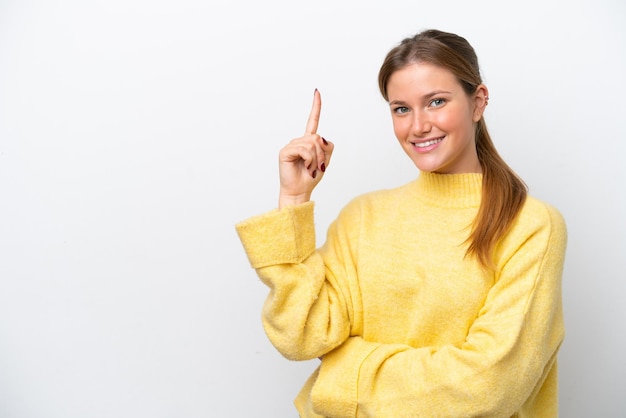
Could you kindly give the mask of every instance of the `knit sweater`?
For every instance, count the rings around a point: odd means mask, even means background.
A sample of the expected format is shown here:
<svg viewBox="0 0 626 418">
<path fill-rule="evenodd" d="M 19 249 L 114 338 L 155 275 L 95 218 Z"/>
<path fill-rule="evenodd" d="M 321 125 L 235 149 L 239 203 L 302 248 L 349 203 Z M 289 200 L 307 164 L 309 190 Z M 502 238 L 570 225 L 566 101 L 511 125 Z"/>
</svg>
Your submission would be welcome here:
<svg viewBox="0 0 626 418">
<path fill-rule="evenodd" d="M 326 244 L 316 249 L 312 202 L 274 210 L 239 223 L 236 228 L 252 267 L 270 290 L 262 311 L 263 328 L 273 345 L 288 359 L 305 360 L 323 357 L 320 366 L 308 379 L 294 403 L 301 417 L 374 417 L 378 418 L 453 417 L 558 417 L 556 355 L 564 337 L 561 295 L 561 279 L 566 247 L 566 226 L 560 213 L 549 205 L 529 196 L 507 235 L 494 248 L 495 271 L 485 271 L 474 256 L 467 256 L 467 239 L 481 200 L 482 174 L 437 174 L 422 172 L 416 180 L 398 188 L 367 193 L 349 202 L 328 229 Z"/>
</svg>

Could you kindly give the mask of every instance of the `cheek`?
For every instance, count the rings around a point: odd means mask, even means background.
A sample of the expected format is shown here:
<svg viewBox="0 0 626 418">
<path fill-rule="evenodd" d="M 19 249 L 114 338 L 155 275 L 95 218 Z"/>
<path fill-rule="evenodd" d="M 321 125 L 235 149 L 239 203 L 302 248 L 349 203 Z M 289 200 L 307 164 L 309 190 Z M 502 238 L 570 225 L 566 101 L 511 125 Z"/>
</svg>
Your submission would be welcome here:
<svg viewBox="0 0 626 418">
<path fill-rule="evenodd" d="M 466 129 L 468 124 L 472 123 L 471 115 L 465 113 L 457 112 L 442 112 L 433 118 L 433 124 L 446 131 L 450 133 L 456 131 L 460 129 Z"/>
<path fill-rule="evenodd" d="M 406 138 L 407 137 L 408 129 L 408 125 L 405 120 L 399 119 L 394 119 L 392 120 L 393 124 L 393 127 L 394 133 L 397 139 L 402 140 Z"/>
<path fill-rule="evenodd" d="M 431 123 L 437 127 L 443 130 L 449 130 L 454 128 L 456 124 L 455 118 L 453 112 L 437 112 L 432 115 L 431 119 Z"/>
</svg>

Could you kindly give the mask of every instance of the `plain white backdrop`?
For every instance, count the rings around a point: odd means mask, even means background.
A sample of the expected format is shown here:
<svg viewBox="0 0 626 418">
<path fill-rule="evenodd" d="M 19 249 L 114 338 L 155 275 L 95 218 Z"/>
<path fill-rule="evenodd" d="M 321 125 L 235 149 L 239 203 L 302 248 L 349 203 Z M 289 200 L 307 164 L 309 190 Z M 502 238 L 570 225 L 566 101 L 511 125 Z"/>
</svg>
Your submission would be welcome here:
<svg viewBox="0 0 626 418">
<path fill-rule="evenodd" d="M 315 195 L 319 241 L 339 209 L 356 194 L 409 182 L 418 173 L 394 140 L 388 108 L 377 91 L 377 70 L 386 52 L 403 38 L 427 27 L 463 34 L 476 48 L 491 98 L 486 119 L 500 152 L 528 183 L 531 193 L 559 208 L 568 222 L 569 242 L 564 279 L 564 297 L 567 335 L 560 354 L 561 416 L 571 418 L 626 416 L 626 304 L 626 168 L 626 82 L 626 4 L 620 0 L 498 2 L 344 1 L 250 1 L 230 2 L 142 0 L 0 0 L 0 418 L 119 418 L 296 417 L 291 401 L 316 362 L 294 363 L 281 358 L 263 335 L 259 313 L 267 291 L 249 266 L 233 227 L 237 222 L 275 207 L 277 196 L 277 152 L 285 142 L 303 133 L 314 89 L 319 87 L 324 102 L 319 132 L 337 145 L 331 164 Z"/>
</svg>

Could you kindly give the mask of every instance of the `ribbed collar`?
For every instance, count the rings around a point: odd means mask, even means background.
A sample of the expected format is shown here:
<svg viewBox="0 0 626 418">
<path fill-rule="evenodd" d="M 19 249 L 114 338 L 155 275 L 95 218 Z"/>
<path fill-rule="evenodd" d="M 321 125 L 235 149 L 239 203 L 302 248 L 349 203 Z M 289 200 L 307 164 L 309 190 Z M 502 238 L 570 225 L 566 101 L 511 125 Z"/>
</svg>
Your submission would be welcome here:
<svg viewBox="0 0 626 418">
<path fill-rule="evenodd" d="M 420 172 L 419 177 L 414 181 L 415 188 L 419 198 L 433 205 L 443 207 L 478 207 L 481 201 L 482 183 L 483 174 L 477 173 L 449 174 L 440 174 L 428 172 Z"/>
</svg>

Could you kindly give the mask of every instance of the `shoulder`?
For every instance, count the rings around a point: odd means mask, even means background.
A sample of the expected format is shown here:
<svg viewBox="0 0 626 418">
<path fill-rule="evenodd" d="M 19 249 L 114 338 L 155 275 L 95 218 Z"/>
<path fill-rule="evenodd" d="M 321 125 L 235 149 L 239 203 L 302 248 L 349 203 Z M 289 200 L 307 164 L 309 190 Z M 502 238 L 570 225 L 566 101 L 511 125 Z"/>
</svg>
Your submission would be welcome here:
<svg viewBox="0 0 626 418">
<path fill-rule="evenodd" d="M 339 227 L 354 228 L 360 228 L 391 223 L 398 219 L 399 213 L 398 208 L 402 204 L 403 196 L 406 201 L 406 193 L 411 183 L 387 189 L 380 189 L 363 193 L 354 197 L 345 204 L 340 211 L 333 224 Z"/>
<path fill-rule="evenodd" d="M 519 214 L 518 222 L 527 227 L 532 229 L 539 228 L 547 228 L 556 232 L 566 233 L 566 223 L 561 213 L 557 208 L 546 202 L 538 199 L 532 196 L 528 196 Z"/>
<path fill-rule="evenodd" d="M 509 230 L 497 246 L 495 253 L 496 264 L 502 269 L 506 265 L 517 265 L 518 269 L 534 260 L 540 264 L 546 262 L 551 265 L 562 265 L 567 245 L 567 231 L 565 221 L 559 210 L 552 205 L 531 196 L 528 196 L 521 210 Z M 517 260 L 517 263 L 510 264 L 511 260 Z"/>
<path fill-rule="evenodd" d="M 559 210 L 550 204 L 531 196 L 528 196 L 521 210 L 508 233 L 504 239 L 504 246 L 510 248 L 533 247 L 547 251 L 554 249 L 558 252 L 564 252 L 567 242 L 567 229 L 565 221 Z"/>
<path fill-rule="evenodd" d="M 410 191 L 412 182 L 403 185 L 386 189 L 380 189 L 368 192 L 358 195 L 350 200 L 342 209 L 339 216 L 354 216 L 358 213 L 362 216 L 374 216 L 377 214 L 388 214 L 389 210 L 397 209 L 401 202 L 406 199 L 407 195 Z"/>
</svg>

